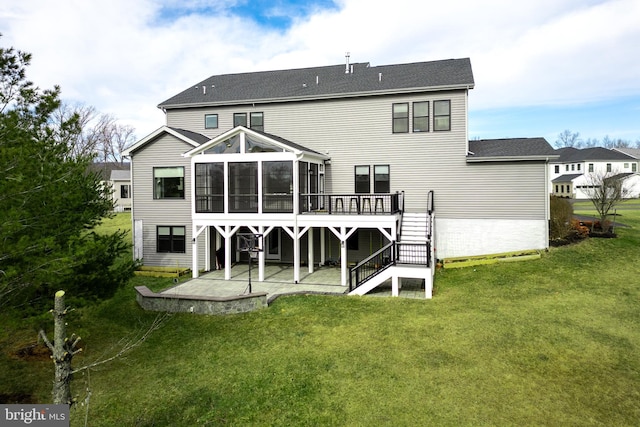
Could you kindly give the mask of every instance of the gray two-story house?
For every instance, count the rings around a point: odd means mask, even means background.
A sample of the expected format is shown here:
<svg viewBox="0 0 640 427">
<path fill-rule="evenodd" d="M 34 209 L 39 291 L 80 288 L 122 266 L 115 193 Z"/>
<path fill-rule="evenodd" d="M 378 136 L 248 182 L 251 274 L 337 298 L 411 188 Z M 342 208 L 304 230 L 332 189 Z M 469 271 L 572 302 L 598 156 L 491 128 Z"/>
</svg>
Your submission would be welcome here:
<svg viewBox="0 0 640 427">
<path fill-rule="evenodd" d="M 363 294 L 383 280 L 410 277 L 424 278 L 429 295 L 435 259 L 548 248 L 548 160 L 555 157 L 554 151 L 543 138 L 468 141 L 468 95 L 475 84 L 469 59 L 448 60 L 380 66 L 360 63 L 308 68 L 211 76 L 161 103 L 167 123 L 125 151 L 132 163 L 134 242 L 134 255 L 150 265 L 179 265 L 191 267 L 195 277 L 202 271 L 224 269 L 229 280 L 234 263 L 247 259 L 254 244 L 262 250 L 254 254 L 259 270 L 258 280 L 264 280 L 264 264 L 274 262 L 293 264 L 291 283 L 299 282 L 301 265 L 310 270 L 329 264 L 341 267 L 341 284 Z"/>
</svg>

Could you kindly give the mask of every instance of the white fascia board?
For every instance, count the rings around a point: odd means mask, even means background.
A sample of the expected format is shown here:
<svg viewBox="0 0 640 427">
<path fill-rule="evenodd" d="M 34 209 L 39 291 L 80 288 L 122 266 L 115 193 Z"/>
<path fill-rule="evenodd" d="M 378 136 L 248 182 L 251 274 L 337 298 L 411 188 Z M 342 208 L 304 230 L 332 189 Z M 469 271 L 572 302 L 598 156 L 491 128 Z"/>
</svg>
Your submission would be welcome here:
<svg viewBox="0 0 640 427">
<path fill-rule="evenodd" d="M 170 128 L 166 126 L 162 126 L 143 138 L 139 141 L 133 145 L 122 152 L 122 156 L 130 157 L 132 153 L 138 150 L 150 142 L 154 140 L 163 133 L 167 133 L 197 148 L 198 143 L 190 139 Z"/>
</svg>

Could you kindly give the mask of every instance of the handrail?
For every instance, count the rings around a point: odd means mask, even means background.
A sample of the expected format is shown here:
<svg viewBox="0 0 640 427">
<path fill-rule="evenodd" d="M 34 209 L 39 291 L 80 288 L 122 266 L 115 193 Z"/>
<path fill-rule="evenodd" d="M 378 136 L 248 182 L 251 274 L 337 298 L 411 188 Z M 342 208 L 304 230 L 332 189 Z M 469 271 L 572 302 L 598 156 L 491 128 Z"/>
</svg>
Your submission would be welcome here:
<svg viewBox="0 0 640 427">
<path fill-rule="evenodd" d="M 396 263 L 396 252 L 395 254 L 396 242 L 394 241 L 375 252 L 365 259 L 361 261 L 354 267 L 350 269 L 349 278 L 349 290 L 351 291 L 359 286 L 363 283 Z"/>
</svg>

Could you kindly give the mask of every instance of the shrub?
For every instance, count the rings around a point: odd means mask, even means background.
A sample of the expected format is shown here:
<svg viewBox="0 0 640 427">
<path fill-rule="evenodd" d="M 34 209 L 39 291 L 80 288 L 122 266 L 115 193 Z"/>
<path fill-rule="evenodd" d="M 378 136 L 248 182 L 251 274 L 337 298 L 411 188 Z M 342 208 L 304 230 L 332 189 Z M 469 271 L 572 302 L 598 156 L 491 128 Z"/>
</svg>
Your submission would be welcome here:
<svg viewBox="0 0 640 427">
<path fill-rule="evenodd" d="M 572 228 L 573 208 L 570 202 L 566 199 L 561 198 L 554 196 L 550 196 L 550 222 L 549 231 L 551 240 L 564 239 L 571 233 Z"/>
</svg>

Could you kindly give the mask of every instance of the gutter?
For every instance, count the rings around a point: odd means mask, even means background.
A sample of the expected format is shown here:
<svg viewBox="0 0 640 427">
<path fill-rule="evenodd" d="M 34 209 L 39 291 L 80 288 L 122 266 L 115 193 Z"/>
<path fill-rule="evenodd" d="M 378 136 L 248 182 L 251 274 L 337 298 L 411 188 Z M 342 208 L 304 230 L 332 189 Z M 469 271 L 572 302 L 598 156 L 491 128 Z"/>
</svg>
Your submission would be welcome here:
<svg viewBox="0 0 640 427">
<path fill-rule="evenodd" d="M 501 162 L 528 161 L 544 161 L 548 163 L 548 160 L 560 157 L 556 155 L 552 156 L 548 155 L 539 155 L 537 156 L 490 156 L 473 158 L 469 157 L 465 158 L 467 163 Z"/>
<path fill-rule="evenodd" d="M 398 95 L 419 92 L 430 92 L 458 90 L 468 90 L 474 88 L 474 84 L 465 84 L 461 85 L 451 85 L 424 87 L 417 87 L 401 89 L 376 90 L 359 92 L 346 93 L 342 94 L 338 93 L 332 93 L 309 96 L 310 95 L 275 98 L 247 99 L 240 99 L 216 102 L 210 101 L 195 102 L 175 104 L 160 104 L 156 107 L 166 112 L 167 109 L 211 107 L 252 104 L 262 104 L 284 102 L 291 102 L 310 101 L 334 99 L 352 98 L 372 96 Z"/>
</svg>

